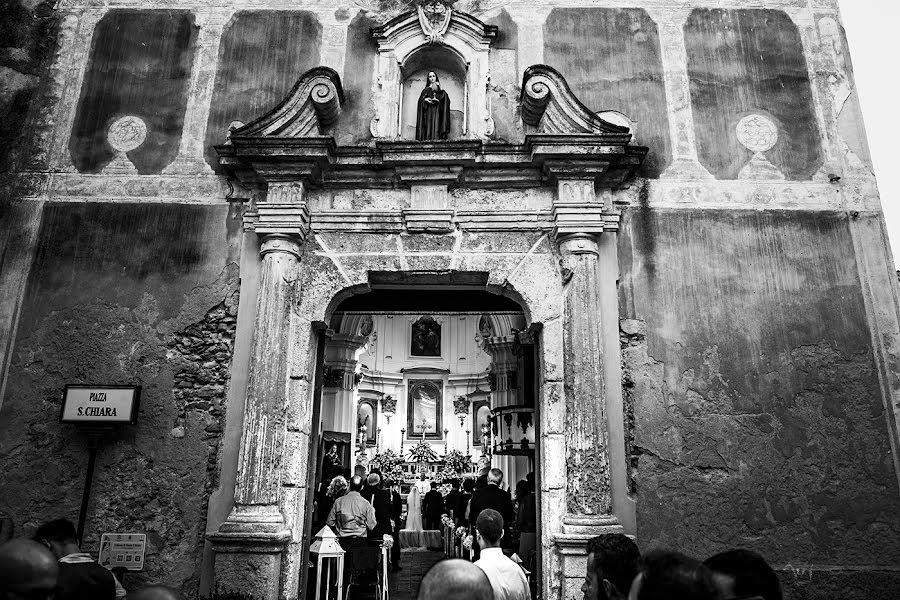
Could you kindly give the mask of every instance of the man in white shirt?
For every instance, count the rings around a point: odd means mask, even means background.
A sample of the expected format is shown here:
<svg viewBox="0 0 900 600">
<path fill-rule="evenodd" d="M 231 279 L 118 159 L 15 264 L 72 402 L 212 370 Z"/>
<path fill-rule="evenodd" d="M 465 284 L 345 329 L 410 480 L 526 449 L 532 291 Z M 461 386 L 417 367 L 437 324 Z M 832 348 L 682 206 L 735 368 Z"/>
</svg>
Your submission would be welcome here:
<svg viewBox="0 0 900 600">
<path fill-rule="evenodd" d="M 504 525 L 502 516 L 495 510 L 487 508 L 481 511 L 475 523 L 477 540 L 481 548 L 481 557 L 474 564 L 482 569 L 487 576 L 493 590 L 494 600 L 531 600 L 530 590 L 524 573 L 520 566 L 504 555 L 500 545 L 500 540 L 503 535 Z"/>
</svg>

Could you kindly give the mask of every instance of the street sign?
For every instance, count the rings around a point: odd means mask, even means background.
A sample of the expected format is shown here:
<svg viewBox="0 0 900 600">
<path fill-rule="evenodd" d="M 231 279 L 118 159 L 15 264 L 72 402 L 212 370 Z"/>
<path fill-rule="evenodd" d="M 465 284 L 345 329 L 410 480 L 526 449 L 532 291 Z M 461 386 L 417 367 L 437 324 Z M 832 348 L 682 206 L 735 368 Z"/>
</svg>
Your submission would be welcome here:
<svg viewBox="0 0 900 600">
<path fill-rule="evenodd" d="M 124 568 L 128 570 L 139 571 L 143 569 L 144 558 L 146 543 L 146 534 L 128 533 L 104 533 L 101 537 L 100 549 L 98 561 L 100 565 L 109 569 Z"/>
<path fill-rule="evenodd" d="M 60 422 L 79 425 L 100 426 L 126 424 L 135 424 L 137 417 L 140 392 L 140 386 L 101 386 L 65 385 Z"/>
</svg>

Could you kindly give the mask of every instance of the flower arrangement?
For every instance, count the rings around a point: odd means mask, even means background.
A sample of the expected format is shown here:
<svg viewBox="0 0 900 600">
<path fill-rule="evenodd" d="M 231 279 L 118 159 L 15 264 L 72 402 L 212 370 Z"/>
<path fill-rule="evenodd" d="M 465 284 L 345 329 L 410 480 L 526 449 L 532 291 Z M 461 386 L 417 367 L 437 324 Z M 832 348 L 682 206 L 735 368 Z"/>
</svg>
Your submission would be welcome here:
<svg viewBox="0 0 900 600">
<path fill-rule="evenodd" d="M 382 540 L 382 547 L 388 549 L 392 548 L 394 542 L 393 537 L 389 534 L 384 534 Z"/>
<path fill-rule="evenodd" d="M 467 528 L 463 526 L 459 526 L 458 528 L 457 526 L 455 533 L 456 537 L 461 539 L 465 536 L 467 532 Z"/>
<path fill-rule="evenodd" d="M 467 535 L 463 540 L 462 545 L 465 550 L 470 550 L 472 549 L 474 540 L 472 535 Z"/>
<path fill-rule="evenodd" d="M 441 517 L 441 521 L 443 525 L 445 528 L 450 527 L 452 527 L 453 523 L 452 519 L 447 514 L 443 514 Z"/>
<path fill-rule="evenodd" d="M 377 468 L 382 474 L 385 479 L 396 481 L 401 480 L 403 476 L 402 466 L 404 462 L 403 458 L 391 449 L 387 449 L 378 453 L 369 461 L 369 468 Z"/>
<path fill-rule="evenodd" d="M 471 472 L 473 463 L 470 456 L 462 453 L 461 451 L 455 449 L 449 451 L 444 457 L 444 466 L 438 475 L 438 479 L 444 481 L 452 479 L 458 479 Z"/>
<path fill-rule="evenodd" d="M 422 440 L 410 449 L 408 454 L 410 461 L 418 463 L 438 462 L 440 459 L 436 452 L 432 449 L 430 444 Z"/>
</svg>

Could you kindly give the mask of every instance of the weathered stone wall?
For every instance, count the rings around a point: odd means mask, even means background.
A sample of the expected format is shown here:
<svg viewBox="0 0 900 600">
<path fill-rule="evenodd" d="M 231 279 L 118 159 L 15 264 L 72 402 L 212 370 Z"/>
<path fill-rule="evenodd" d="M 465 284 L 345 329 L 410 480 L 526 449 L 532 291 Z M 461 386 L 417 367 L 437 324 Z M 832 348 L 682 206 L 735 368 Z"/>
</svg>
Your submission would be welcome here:
<svg viewBox="0 0 900 600">
<path fill-rule="evenodd" d="M 0 123 L 0 173 L 10 170 L 27 140 L 27 135 L 22 140 L 22 134 L 30 112 L 34 109 L 33 102 L 55 47 L 56 19 L 51 2 L 39 2 L 32 0 L 0 0 L 0 115 L 4 115 Z"/>
<path fill-rule="evenodd" d="M 679 211 L 659 211 L 643 219 L 639 210 L 627 213 L 619 245 L 622 277 L 620 304 L 624 330 L 632 332 L 622 350 L 627 380 L 633 381 L 634 443 L 638 536 L 641 547 L 672 546 L 702 557 L 737 545 L 757 549 L 778 566 L 796 597 L 894 598 L 900 579 L 893 567 L 900 558 L 900 498 L 867 323 L 848 215 L 839 213 Z M 856 595 L 829 586 L 860 569 L 873 571 L 872 586 L 862 586 Z"/>
<path fill-rule="evenodd" d="M 107 437 L 100 449 L 88 517 L 85 548 L 94 552 L 104 531 L 139 531 L 148 534 L 146 571 L 126 577 L 127 588 L 145 581 L 162 581 L 196 594 L 208 497 L 217 480 L 219 449 L 237 309 L 237 259 L 240 242 L 228 207 L 55 203 L 45 207 L 0 414 L 0 510 L 14 517 L 17 533 L 29 535 L 41 522 L 58 517 L 77 518 L 87 458 L 85 439 L 73 426 L 58 424 L 62 386 L 69 383 L 142 385 L 139 422 Z"/>
</svg>

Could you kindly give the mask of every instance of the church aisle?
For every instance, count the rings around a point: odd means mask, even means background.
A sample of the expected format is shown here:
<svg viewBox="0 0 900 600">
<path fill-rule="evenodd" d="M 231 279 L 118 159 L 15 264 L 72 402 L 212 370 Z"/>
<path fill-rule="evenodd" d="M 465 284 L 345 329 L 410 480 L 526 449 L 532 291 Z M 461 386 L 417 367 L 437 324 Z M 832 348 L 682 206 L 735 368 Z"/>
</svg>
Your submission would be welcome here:
<svg viewBox="0 0 900 600">
<path fill-rule="evenodd" d="M 389 584 L 390 600 L 415 600 L 421 580 L 431 567 L 445 557 L 442 551 L 427 551 L 423 552 L 401 552 L 401 564 L 402 570 L 398 572 L 390 572 L 389 577 Z"/>
</svg>

